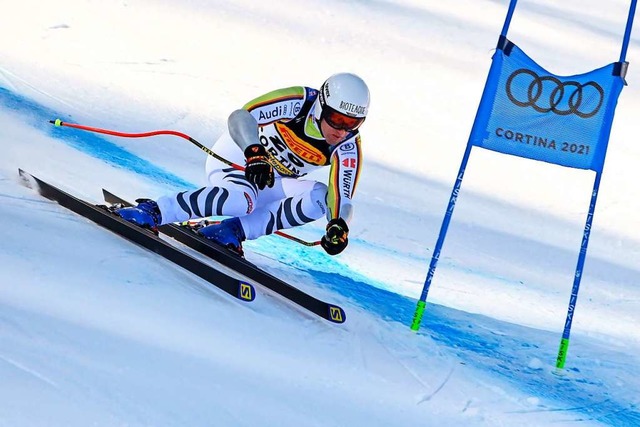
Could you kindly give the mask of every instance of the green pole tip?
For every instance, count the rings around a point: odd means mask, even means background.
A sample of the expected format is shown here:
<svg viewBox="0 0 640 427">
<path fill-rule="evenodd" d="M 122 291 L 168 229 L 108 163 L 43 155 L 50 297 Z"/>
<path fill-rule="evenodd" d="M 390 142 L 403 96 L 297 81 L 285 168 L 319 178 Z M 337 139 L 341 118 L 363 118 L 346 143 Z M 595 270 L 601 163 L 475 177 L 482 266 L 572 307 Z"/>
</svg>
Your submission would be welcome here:
<svg viewBox="0 0 640 427">
<path fill-rule="evenodd" d="M 416 311 L 415 311 L 411 326 L 411 330 L 415 332 L 419 330 L 424 311 L 425 311 L 426 303 L 425 301 L 419 300 L 417 304 Z"/>
<path fill-rule="evenodd" d="M 558 355 L 556 361 L 556 368 L 561 369 L 565 368 L 564 367 L 566 362 L 566 358 L 568 350 L 569 344 L 569 339 L 565 338 L 562 338 L 561 341 L 559 350 Z"/>
<path fill-rule="evenodd" d="M 60 119 L 56 119 L 54 122 L 54 125 L 57 126 L 62 126 L 62 121 Z"/>
</svg>

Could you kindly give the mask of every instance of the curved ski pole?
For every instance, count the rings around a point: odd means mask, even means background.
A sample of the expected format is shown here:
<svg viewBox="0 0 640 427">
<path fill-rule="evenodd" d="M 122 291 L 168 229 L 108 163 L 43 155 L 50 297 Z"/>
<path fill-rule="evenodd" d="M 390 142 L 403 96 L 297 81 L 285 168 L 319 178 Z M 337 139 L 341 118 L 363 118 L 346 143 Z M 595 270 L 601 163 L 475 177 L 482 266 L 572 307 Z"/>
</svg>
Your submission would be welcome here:
<svg viewBox="0 0 640 427">
<path fill-rule="evenodd" d="M 177 136 L 187 140 L 209 155 L 226 164 L 238 170 L 244 171 L 245 168 L 226 159 L 220 156 L 193 138 L 186 134 L 181 132 L 169 130 L 162 130 L 139 133 L 127 133 L 77 124 L 63 122 L 59 119 L 48 121 L 56 127 L 68 127 L 87 131 L 97 133 L 105 134 L 119 137 L 134 138 L 140 138 L 161 135 L 168 135 Z M 306 246 L 315 246 L 320 245 L 320 241 L 309 242 L 290 235 L 280 231 L 276 231 L 275 234 Z"/>
<path fill-rule="evenodd" d="M 220 156 L 190 136 L 181 132 L 169 130 L 162 130 L 140 133 L 127 133 L 104 129 L 69 123 L 64 122 L 59 119 L 48 121 L 58 128 L 63 126 L 98 133 L 121 137 L 132 138 L 138 138 L 155 136 L 160 135 L 168 135 L 177 136 L 187 140 L 208 154 L 220 161 L 238 170 L 244 171 L 244 167 L 234 163 Z"/>
</svg>

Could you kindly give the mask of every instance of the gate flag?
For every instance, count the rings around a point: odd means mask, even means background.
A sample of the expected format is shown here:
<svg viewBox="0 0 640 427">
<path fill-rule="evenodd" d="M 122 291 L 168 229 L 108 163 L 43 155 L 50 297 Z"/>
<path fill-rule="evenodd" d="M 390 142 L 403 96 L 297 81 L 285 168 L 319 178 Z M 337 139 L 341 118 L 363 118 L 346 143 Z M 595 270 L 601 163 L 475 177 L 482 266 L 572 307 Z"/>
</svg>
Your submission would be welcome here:
<svg viewBox="0 0 640 427">
<path fill-rule="evenodd" d="M 504 38 L 504 49 L 496 49 L 476 119 L 470 135 L 470 144 L 499 152 L 574 168 L 602 171 L 617 99 L 626 81 L 620 75 L 620 63 L 614 63 L 584 74 L 565 77 L 552 74 L 537 64 L 516 45 Z"/>
</svg>

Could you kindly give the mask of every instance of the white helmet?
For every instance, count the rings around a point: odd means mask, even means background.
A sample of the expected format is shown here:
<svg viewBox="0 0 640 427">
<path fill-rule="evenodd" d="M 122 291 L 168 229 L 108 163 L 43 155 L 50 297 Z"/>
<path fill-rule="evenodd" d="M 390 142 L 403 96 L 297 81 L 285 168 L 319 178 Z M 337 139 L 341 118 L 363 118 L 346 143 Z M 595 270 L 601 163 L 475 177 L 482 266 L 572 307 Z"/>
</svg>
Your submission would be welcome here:
<svg viewBox="0 0 640 427">
<path fill-rule="evenodd" d="M 331 76 L 321 86 L 315 107 L 314 114 L 316 120 L 321 120 L 323 113 L 326 114 L 330 109 L 345 116 L 360 119 L 358 126 L 362 123 L 367 114 L 370 100 L 369 90 L 366 84 L 361 78 L 354 74 L 348 73 L 339 73 Z"/>
</svg>

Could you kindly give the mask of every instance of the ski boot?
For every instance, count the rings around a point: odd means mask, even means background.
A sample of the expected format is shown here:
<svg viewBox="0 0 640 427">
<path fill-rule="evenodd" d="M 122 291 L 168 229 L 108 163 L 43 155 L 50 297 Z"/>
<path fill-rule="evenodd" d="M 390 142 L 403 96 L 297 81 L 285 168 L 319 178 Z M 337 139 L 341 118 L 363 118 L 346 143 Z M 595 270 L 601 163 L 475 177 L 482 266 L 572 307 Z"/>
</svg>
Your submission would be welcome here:
<svg viewBox="0 0 640 427">
<path fill-rule="evenodd" d="M 242 225 L 239 219 L 234 217 L 222 221 L 222 222 L 206 226 L 198 230 L 197 233 L 211 241 L 226 248 L 244 258 L 242 243 L 246 238 Z"/>
<path fill-rule="evenodd" d="M 115 209 L 113 212 L 122 218 L 143 228 L 151 229 L 156 235 L 158 232 L 158 226 L 161 222 L 161 213 L 157 204 L 155 201 L 148 199 L 137 199 L 138 205 L 134 207 L 127 207 Z"/>
</svg>

